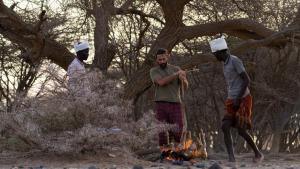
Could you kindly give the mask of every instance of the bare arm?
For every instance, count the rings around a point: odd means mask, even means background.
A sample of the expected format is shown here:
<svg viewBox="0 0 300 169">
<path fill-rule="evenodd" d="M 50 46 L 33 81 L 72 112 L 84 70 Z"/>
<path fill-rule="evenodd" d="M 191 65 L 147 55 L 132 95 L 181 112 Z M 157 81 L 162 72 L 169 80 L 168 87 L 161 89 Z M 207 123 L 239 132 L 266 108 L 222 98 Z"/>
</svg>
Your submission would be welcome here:
<svg viewBox="0 0 300 169">
<path fill-rule="evenodd" d="M 169 84 L 169 83 L 177 78 L 180 71 L 177 72 L 171 75 L 164 77 L 156 79 L 155 80 L 154 82 L 160 86 L 163 86 Z"/>
</svg>

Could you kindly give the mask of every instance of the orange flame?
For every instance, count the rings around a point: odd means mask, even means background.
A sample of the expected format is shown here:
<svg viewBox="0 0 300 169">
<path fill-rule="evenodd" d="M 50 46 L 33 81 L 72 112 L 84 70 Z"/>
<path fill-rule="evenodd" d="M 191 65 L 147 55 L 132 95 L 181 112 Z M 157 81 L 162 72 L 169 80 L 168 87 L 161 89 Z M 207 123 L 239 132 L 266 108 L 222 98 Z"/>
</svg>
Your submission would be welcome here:
<svg viewBox="0 0 300 169">
<path fill-rule="evenodd" d="M 164 146 L 160 148 L 161 152 L 165 152 L 169 151 L 176 152 L 182 152 L 191 158 L 202 158 L 206 159 L 207 157 L 206 145 L 203 132 L 199 133 L 199 137 L 196 138 L 196 142 L 195 140 L 194 142 L 191 136 L 191 132 L 190 131 L 188 132 L 184 132 L 183 134 L 183 138 L 181 144 L 174 146 L 174 144 L 170 144 L 166 146 Z M 177 160 L 169 156 L 164 159 L 172 161 L 172 160 Z M 191 163 L 194 160 L 190 160 Z"/>
</svg>

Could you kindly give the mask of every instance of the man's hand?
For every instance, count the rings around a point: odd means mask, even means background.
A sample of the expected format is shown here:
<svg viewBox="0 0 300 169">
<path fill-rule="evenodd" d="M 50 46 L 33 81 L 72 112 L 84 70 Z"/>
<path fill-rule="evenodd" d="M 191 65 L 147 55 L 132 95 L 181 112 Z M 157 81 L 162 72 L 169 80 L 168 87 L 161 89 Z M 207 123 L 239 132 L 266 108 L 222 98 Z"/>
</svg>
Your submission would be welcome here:
<svg viewBox="0 0 300 169">
<path fill-rule="evenodd" d="M 186 71 L 180 70 L 178 72 L 179 79 L 182 80 L 186 80 Z"/>
<path fill-rule="evenodd" d="M 183 74 L 184 71 L 180 70 L 168 76 L 155 79 L 155 80 L 154 82 L 159 85 L 162 86 L 169 84 L 170 82 L 176 79 L 182 74 Z"/>
<path fill-rule="evenodd" d="M 183 87 L 183 90 L 186 90 L 188 87 L 188 81 L 186 75 L 186 71 L 180 70 L 178 72 L 178 78 L 180 79 L 182 87 Z"/>
<path fill-rule="evenodd" d="M 241 101 L 241 99 L 234 99 L 233 102 L 233 109 L 235 112 L 239 110 Z"/>
</svg>

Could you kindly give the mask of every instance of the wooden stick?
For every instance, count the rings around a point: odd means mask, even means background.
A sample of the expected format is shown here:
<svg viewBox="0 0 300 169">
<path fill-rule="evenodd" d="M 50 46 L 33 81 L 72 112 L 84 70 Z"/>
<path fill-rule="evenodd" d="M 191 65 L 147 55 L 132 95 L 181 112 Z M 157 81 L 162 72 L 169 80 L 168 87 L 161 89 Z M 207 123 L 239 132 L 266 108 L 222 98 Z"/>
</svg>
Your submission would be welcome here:
<svg viewBox="0 0 300 169">
<path fill-rule="evenodd" d="M 186 148 L 186 131 L 183 132 L 183 137 L 182 142 L 183 148 Z"/>
<path fill-rule="evenodd" d="M 206 149 L 206 145 L 205 134 L 201 128 L 201 133 L 203 144 L 203 145 Z"/>
<path fill-rule="evenodd" d="M 169 131 L 166 132 L 167 142 L 168 147 L 170 144 Z"/>
<path fill-rule="evenodd" d="M 192 140 L 192 138 L 191 131 L 188 131 L 188 139 L 191 140 Z"/>
<path fill-rule="evenodd" d="M 199 131 L 198 138 L 199 142 L 202 147 L 203 145 L 203 141 L 202 140 L 201 133 Z"/>
<path fill-rule="evenodd" d="M 200 69 L 190 69 L 192 70 L 187 70 L 186 73 L 195 72 L 200 71 Z"/>
</svg>

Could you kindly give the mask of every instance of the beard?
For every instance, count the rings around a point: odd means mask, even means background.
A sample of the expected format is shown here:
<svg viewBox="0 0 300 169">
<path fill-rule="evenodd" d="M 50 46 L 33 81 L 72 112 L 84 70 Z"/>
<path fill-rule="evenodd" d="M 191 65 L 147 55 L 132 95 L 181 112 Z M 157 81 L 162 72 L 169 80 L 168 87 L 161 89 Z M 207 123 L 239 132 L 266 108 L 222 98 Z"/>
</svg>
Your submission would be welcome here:
<svg viewBox="0 0 300 169">
<path fill-rule="evenodd" d="M 161 63 L 163 64 L 159 64 L 159 65 L 161 69 L 165 69 L 167 67 L 167 63 Z"/>
</svg>

